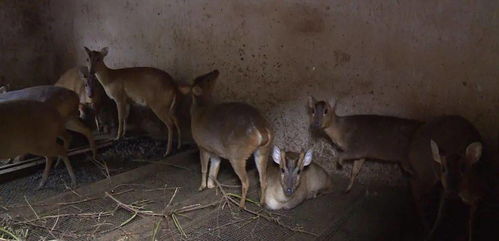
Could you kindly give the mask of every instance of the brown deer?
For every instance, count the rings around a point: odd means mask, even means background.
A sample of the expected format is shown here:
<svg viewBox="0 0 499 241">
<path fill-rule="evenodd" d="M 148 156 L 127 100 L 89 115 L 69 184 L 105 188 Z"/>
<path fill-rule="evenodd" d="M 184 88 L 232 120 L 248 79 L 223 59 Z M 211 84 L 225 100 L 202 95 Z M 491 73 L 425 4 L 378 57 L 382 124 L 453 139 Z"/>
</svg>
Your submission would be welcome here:
<svg viewBox="0 0 499 241">
<path fill-rule="evenodd" d="M 307 199 L 315 198 L 319 194 L 331 190 L 332 182 L 331 178 L 323 168 L 312 162 L 313 153 L 312 149 L 307 150 L 306 153 L 282 152 L 276 145 L 272 153 L 272 157 L 274 161 L 278 166 L 272 164 L 268 166 L 267 173 L 267 186 L 265 194 L 265 203 L 266 207 L 273 210 L 284 209 L 292 209 Z"/>
<path fill-rule="evenodd" d="M 101 117 L 103 108 L 110 100 L 106 95 L 104 90 L 94 75 L 89 72 L 87 67 L 83 66 L 79 66 L 68 70 L 60 77 L 54 85 L 71 90 L 78 94 L 80 103 L 79 107 L 80 113 L 80 118 L 84 119 L 87 115 L 89 111 L 93 112 L 96 127 L 99 132 L 103 130 L 105 125 L 102 121 Z"/>
<path fill-rule="evenodd" d="M 94 139 L 90 129 L 84 125 L 78 117 L 78 113 L 79 99 L 76 93 L 61 87 L 51 86 L 36 86 L 14 91 L 10 91 L 0 95 L 0 102 L 15 100 L 29 100 L 38 101 L 46 103 L 58 111 L 68 130 L 74 131 L 83 135 L 87 138 L 94 158 L 96 157 L 96 151 Z"/>
<path fill-rule="evenodd" d="M 199 189 L 200 191 L 206 188 L 214 188 L 220 165 L 220 158 L 228 159 L 239 178 L 242 184 L 242 193 L 239 207 L 244 208 L 249 185 L 249 181 L 246 169 L 246 161 L 253 153 L 255 160 L 256 166 L 258 170 L 261 190 L 260 201 L 263 205 L 266 186 L 266 172 L 268 156 L 273 136 L 269 126 L 258 110 L 248 104 L 235 102 L 216 104 L 212 103 L 211 96 L 215 85 L 215 81 L 219 75 L 218 69 L 196 78 L 191 86 L 182 86 L 181 90 L 185 93 L 191 93 L 193 99 L 191 107 L 191 122 L 192 136 L 200 150 L 200 156 L 202 177 Z M 206 178 L 209 160 L 211 162 L 209 175 L 209 179 Z"/>
<path fill-rule="evenodd" d="M 92 51 L 85 46 L 88 57 L 90 74 L 95 74 L 98 80 L 103 87 L 108 97 L 114 100 L 116 104 L 118 113 L 118 131 L 115 139 L 117 140 L 124 136 L 126 129 L 126 120 L 128 116 L 131 102 L 149 107 L 166 126 L 168 130 L 168 135 L 167 148 L 165 156 L 171 152 L 172 142 L 172 125 L 176 128 L 178 139 L 177 148 L 181 147 L 181 133 L 176 116 L 174 114 L 175 104 L 178 92 L 177 85 L 169 74 L 159 69 L 147 67 L 139 67 L 116 69 L 109 69 L 104 62 L 104 58 L 108 53 L 108 47 L 104 48 L 100 51 Z"/>
<path fill-rule="evenodd" d="M 10 158 L 27 153 L 46 157 L 46 165 L 38 188 L 43 187 L 46 181 L 55 157 L 60 157 L 64 162 L 71 178 L 72 186 L 76 185 L 76 179 L 71 165 L 67 156 L 67 150 L 69 137 L 64 128 L 64 121 L 57 110 L 50 105 L 42 102 L 29 100 L 14 100 L 8 101 L 0 102 L 0 158 Z M 62 145 L 56 142 L 58 137 L 65 143 Z"/>
<path fill-rule="evenodd" d="M 415 134 L 410 147 L 409 156 L 409 165 L 413 174 L 410 181 L 412 191 L 417 207 L 426 229 L 429 233 L 428 240 L 438 239 L 439 235 L 452 235 L 439 233 L 442 218 L 446 211 L 448 201 L 459 197 L 466 203 L 472 206 L 469 228 L 473 221 L 473 212 L 480 197 L 480 187 L 473 184 L 476 180 L 475 169 L 479 164 L 482 152 L 481 136 L 474 126 L 467 120 L 459 116 L 444 116 L 435 119 L 422 126 Z M 430 208 L 433 201 L 428 198 L 435 189 L 439 189 L 440 194 L 439 203 L 436 213 Z M 472 232 L 469 230 L 470 238 Z"/>
<path fill-rule="evenodd" d="M 352 171 L 350 178 L 350 182 L 345 192 L 350 191 L 356 177 L 359 173 L 363 164 L 366 159 L 376 159 L 391 162 L 399 162 L 405 171 L 407 154 L 412 136 L 416 130 L 422 123 L 418 121 L 388 116 L 372 115 L 362 115 L 340 116 L 336 115 L 336 103 L 332 106 L 325 101 L 316 101 L 313 97 L 309 97 L 308 105 L 311 124 L 310 125 L 311 133 L 326 134 L 336 147 L 335 156 L 338 160 L 337 164 L 342 165 L 344 160 L 354 160 Z"/>
</svg>

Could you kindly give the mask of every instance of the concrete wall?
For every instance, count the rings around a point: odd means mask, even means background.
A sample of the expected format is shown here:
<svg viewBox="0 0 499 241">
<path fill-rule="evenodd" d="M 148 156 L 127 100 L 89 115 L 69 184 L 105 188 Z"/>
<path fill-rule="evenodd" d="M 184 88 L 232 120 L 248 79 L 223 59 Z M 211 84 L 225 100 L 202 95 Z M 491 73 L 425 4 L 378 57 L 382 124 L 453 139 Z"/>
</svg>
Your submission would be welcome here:
<svg viewBox="0 0 499 241">
<path fill-rule="evenodd" d="M 0 84 L 8 83 L 13 88 L 20 88 L 37 84 L 48 83 L 53 82 L 56 54 L 51 43 L 51 36 L 49 25 L 52 20 L 48 11 L 48 7 L 49 1 L 45 0 L 36 1 L 26 0 L 2 0 L 0 3 L 0 45 L 1 49 L 0 66 Z"/>
<path fill-rule="evenodd" d="M 370 1 L 348 0 L 287 1 L 273 0 L 213 0 L 209 1 L 193 0 L 186 1 L 134 0 L 78 1 L 52 0 L 48 6 L 51 21 L 44 22 L 52 30 L 51 37 L 56 50 L 56 75 L 74 65 L 83 63 L 86 57 L 82 46 L 98 49 L 108 45 L 111 51 L 105 61 L 112 67 L 153 66 L 166 70 L 180 81 L 189 81 L 198 75 L 216 68 L 221 71 L 216 94 L 220 100 L 233 100 L 249 102 L 259 108 L 272 124 L 276 134 L 276 143 L 286 148 L 297 150 L 310 146 L 305 105 L 307 95 L 313 95 L 320 99 L 339 98 L 339 115 L 375 113 L 426 120 L 439 114 L 460 114 L 474 122 L 488 140 L 498 135 L 499 120 L 499 2 L 490 0 L 464 1 L 460 0 L 424 1 L 400 0 L 396 1 L 376 0 Z M 397 166 L 370 163 L 361 175 L 361 181 L 368 177 L 393 182 L 398 181 L 399 173 Z M 316 144 L 319 159 L 329 168 L 330 149 L 326 144 Z"/>
</svg>

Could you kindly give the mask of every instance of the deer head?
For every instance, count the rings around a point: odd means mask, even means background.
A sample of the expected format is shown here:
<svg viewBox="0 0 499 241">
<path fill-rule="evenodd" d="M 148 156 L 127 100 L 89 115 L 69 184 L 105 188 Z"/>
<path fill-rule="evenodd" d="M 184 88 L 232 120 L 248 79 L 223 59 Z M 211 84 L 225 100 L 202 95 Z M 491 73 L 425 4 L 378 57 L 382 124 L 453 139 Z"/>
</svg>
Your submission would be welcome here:
<svg viewBox="0 0 499 241">
<path fill-rule="evenodd" d="M 313 153 L 312 149 L 307 150 L 305 153 L 283 152 L 278 148 L 280 147 L 275 146 L 272 153 L 272 157 L 275 163 L 279 164 L 281 175 L 281 184 L 283 191 L 286 196 L 290 196 L 294 194 L 300 184 L 300 176 L 302 172 L 305 167 L 311 164 Z"/>
</svg>

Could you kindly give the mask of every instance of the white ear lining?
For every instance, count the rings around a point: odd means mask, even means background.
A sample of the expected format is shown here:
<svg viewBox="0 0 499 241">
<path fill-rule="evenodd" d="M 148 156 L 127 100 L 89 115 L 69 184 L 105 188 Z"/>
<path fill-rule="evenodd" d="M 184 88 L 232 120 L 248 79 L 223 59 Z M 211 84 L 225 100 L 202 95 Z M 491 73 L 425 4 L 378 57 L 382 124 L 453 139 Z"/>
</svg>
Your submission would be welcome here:
<svg viewBox="0 0 499 241">
<path fill-rule="evenodd" d="M 309 149 L 305 154 L 303 161 L 303 165 L 306 166 L 310 165 L 312 161 L 313 155 L 313 150 L 311 149 Z"/>
<path fill-rule="evenodd" d="M 281 153 L 280 149 L 276 146 L 274 146 L 272 153 L 272 157 L 274 161 L 274 162 L 280 165 L 281 159 Z"/>
</svg>

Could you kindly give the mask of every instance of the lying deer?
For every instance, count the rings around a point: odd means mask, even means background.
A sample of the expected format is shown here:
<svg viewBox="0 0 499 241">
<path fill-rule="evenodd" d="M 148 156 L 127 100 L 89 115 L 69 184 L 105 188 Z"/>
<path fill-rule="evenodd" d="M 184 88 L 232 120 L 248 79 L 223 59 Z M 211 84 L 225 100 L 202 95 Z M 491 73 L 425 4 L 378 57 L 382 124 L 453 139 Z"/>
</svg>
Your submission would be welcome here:
<svg viewBox="0 0 499 241">
<path fill-rule="evenodd" d="M 93 112 L 96 127 L 99 132 L 103 131 L 104 125 L 101 118 L 102 107 L 107 103 L 109 98 L 107 97 L 103 88 L 94 75 L 89 72 L 87 67 L 79 66 L 68 70 L 60 77 L 54 85 L 74 91 L 79 97 L 79 102 L 80 118 L 84 119 L 89 111 Z"/>
<path fill-rule="evenodd" d="M 465 119 L 459 116 L 443 116 L 427 123 L 420 128 L 416 133 L 411 144 L 409 154 L 409 164 L 413 174 L 410 181 L 412 192 L 415 199 L 418 210 L 425 226 L 429 234 L 429 240 L 436 239 L 438 235 L 443 235 L 437 233 L 438 227 L 442 224 L 441 220 L 448 201 L 454 197 L 460 197 L 465 203 L 470 204 L 473 208 L 471 209 L 470 228 L 473 218 L 473 213 L 480 196 L 477 187 L 470 185 L 470 178 L 478 180 L 473 178 L 474 169 L 480 162 L 482 151 L 481 136 L 474 126 Z M 442 188 L 437 214 L 429 213 L 431 204 L 431 200 L 427 198 L 436 188 Z M 471 236 L 471 229 L 469 233 Z"/>
<path fill-rule="evenodd" d="M 267 186 L 265 194 L 265 203 L 266 207 L 273 210 L 282 209 L 292 209 L 307 199 L 311 199 L 316 197 L 320 193 L 331 190 L 332 183 L 331 178 L 323 168 L 312 162 L 312 157 L 313 153 L 310 148 L 306 153 L 282 152 L 276 145 L 272 153 L 272 157 L 275 163 L 280 166 L 269 165 L 267 171 Z"/>
<path fill-rule="evenodd" d="M 0 158 L 10 158 L 27 153 L 46 157 L 46 165 L 38 188 L 43 187 L 46 182 L 49 173 L 55 157 L 60 157 L 64 162 L 71 179 L 73 186 L 76 185 L 76 179 L 71 165 L 67 156 L 67 149 L 70 137 L 64 128 L 64 122 L 57 110 L 48 104 L 36 101 L 26 100 L 14 100 L 8 101 L 0 102 L 0 134 Z M 64 146 L 56 142 L 58 137 L 64 142 Z"/>
<path fill-rule="evenodd" d="M 124 136 L 126 129 L 126 120 L 128 117 L 131 101 L 141 105 L 148 106 L 166 126 L 168 130 L 168 135 L 167 148 L 165 156 L 171 152 L 172 142 L 172 125 L 176 128 L 178 139 L 177 148 L 181 147 L 181 133 L 176 116 L 174 114 L 175 104 L 178 92 L 177 85 L 169 74 L 159 69 L 147 67 L 139 67 L 116 69 L 109 69 L 104 62 L 104 58 L 108 53 L 108 48 L 104 48 L 100 51 L 92 51 L 86 47 L 84 47 L 89 57 L 89 62 L 90 74 L 95 74 L 98 80 L 103 87 L 108 97 L 114 100 L 117 106 L 118 116 L 118 131 L 115 139 L 117 140 Z"/>
<path fill-rule="evenodd" d="M 321 133 L 325 133 L 330 139 L 340 150 L 336 150 L 335 156 L 339 159 L 337 164 L 342 165 L 344 160 L 354 160 L 352 171 L 350 178 L 350 182 L 345 192 L 350 191 L 356 177 L 360 171 L 362 166 L 366 159 L 375 159 L 392 162 L 399 162 L 404 169 L 406 165 L 404 162 L 406 160 L 410 142 L 412 136 L 421 123 L 418 121 L 388 116 L 370 115 L 362 115 L 340 116 L 336 116 L 336 103 L 332 106 L 328 103 L 324 101 L 316 101 L 313 97 L 309 97 L 308 104 L 311 123 L 310 126 L 312 132 Z"/>
<path fill-rule="evenodd" d="M 46 103 L 58 111 L 68 130 L 74 131 L 83 135 L 87 138 L 94 158 L 96 157 L 96 151 L 94 139 L 90 129 L 85 126 L 78 117 L 78 113 L 79 99 L 76 93 L 61 87 L 49 86 L 36 86 L 18 90 L 10 91 L 0 95 L 0 102 L 15 100 L 29 100 L 38 101 Z"/>
<path fill-rule="evenodd" d="M 220 165 L 220 158 L 228 159 L 239 178 L 242 184 L 242 193 L 240 203 L 241 208 L 245 207 L 245 202 L 249 186 L 249 181 L 246 169 L 246 161 L 253 153 L 259 174 L 261 191 L 260 198 L 260 202 L 264 204 L 264 196 L 267 182 L 266 177 L 267 160 L 273 136 L 269 126 L 258 110 L 248 104 L 235 102 L 231 103 L 227 103 L 215 104 L 211 102 L 211 96 L 215 85 L 215 81 L 219 75 L 218 69 L 196 78 L 191 86 L 181 86 L 182 93 L 191 93 L 193 100 L 191 107 L 191 122 L 192 136 L 200 150 L 200 154 L 202 177 L 201 184 L 199 190 L 215 187 L 215 181 L 217 177 Z M 206 178 L 209 160 L 211 161 L 209 179 Z"/>
</svg>

